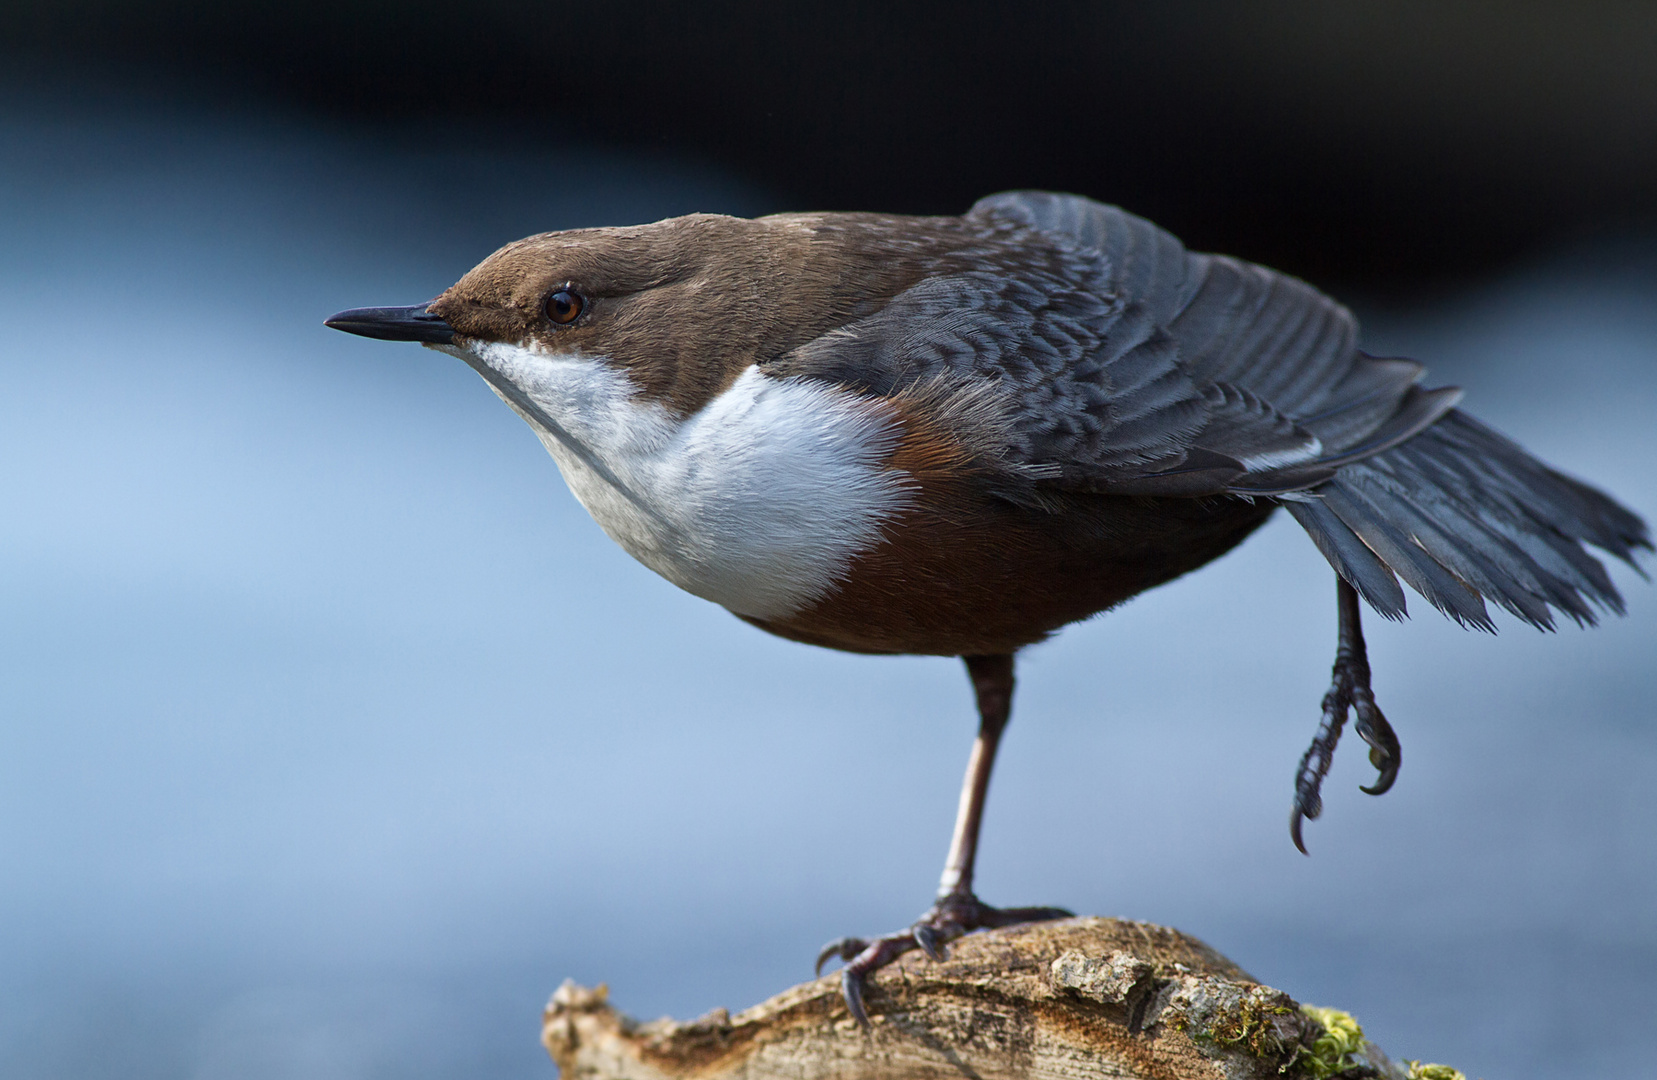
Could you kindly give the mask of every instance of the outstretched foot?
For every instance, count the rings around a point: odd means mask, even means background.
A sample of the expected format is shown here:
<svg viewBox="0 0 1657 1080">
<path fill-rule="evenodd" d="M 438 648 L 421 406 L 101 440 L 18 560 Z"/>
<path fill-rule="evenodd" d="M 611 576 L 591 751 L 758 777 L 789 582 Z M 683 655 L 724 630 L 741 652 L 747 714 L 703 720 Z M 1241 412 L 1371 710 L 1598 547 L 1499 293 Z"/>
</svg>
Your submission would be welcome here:
<svg viewBox="0 0 1657 1080">
<path fill-rule="evenodd" d="M 864 983 L 867 976 L 907 952 L 919 947 L 932 961 L 944 960 L 946 944 L 972 931 L 1071 917 L 1073 912 L 1054 907 L 997 908 L 984 904 L 968 891 L 943 896 L 914 924 L 905 930 L 872 939 L 848 937 L 828 943 L 819 954 L 815 963 L 818 974 L 829 959 L 837 957 L 845 963 L 841 973 L 842 991 L 852 1017 L 864 1028 L 869 1026 L 864 1000 Z"/>
<path fill-rule="evenodd" d="M 1399 740 L 1376 704 L 1370 685 L 1370 671 L 1361 635 L 1355 632 L 1356 649 L 1345 648 L 1346 628 L 1343 622 L 1343 645 L 1334 664 L 1332 684 L 1322 703 L 1323 716 L 1317 733 L 1302 759 L 1296 776 L 1295 795 L 1290 824 L 1291 839 L 1302 854 L 1308 853 L 1302 837 L 1302 821 L 1317 818 L 1322 810 L 1321 789 L 1349 711 L 1354 714 L 1354 729 L 1369 746 L 1369 761 L 1380 773 L 1373 785 L 1359 788 L 1370 795 L 1383 795 L 1395 782 L 1402 761 Z"/>
</svg>

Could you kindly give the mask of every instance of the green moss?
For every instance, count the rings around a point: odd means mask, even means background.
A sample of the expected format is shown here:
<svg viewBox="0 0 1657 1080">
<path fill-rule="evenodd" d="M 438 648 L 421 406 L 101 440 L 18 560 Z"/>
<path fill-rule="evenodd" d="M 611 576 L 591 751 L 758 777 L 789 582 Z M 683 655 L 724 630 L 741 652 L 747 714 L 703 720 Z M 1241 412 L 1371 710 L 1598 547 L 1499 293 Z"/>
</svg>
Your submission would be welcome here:
<svg viewBox="0 0 1657 1080">
<path fill-rule="evenodd" d="M 1322 1026 L 1324 1033 L 1316 1039 L 1310 1052 L 1301 1059 L 1300 1064 L 1314 1080 L 1325 1080 L 1354 1065 L 1353 1056 L 1364 1049 L 1365 1040 L 1361 1027 L 1350 1014 L 1338 1010 L 1302 1004 L 1301 1011 Z M 1453 1078 L 1428 1077 L 1424 1074 L 1419 1080 L 1453 1080 Z M 1417 1080 L 1412 1072 L 1411 1080 Z"/>
<path fill-rule="evenodd" d="M 1365 1041 L 1362 1029 L 1353 1016 L 1342 1011 L 1302 1004 L 1301 1011 L 1322 1026 L 1324 1032 L 1314 1043 L 1311 1051 L 1297 1063 L 1315 1080 L 1322 1080 L 1338 1074 L 1356 1064 L 1353 1057 L 1364 1049 Z M 1465 1074 L 1448 1065 L 1423 1063 L 1412 1060 L 1407 1062 L 1409 1080 L 1467 1080 Z"/>
<path fill-rule="evenodd" d="M 1292 1014 L 1293 1010 L 1282 1005 L 1251 995 L 1240 1002 L 1236 1012 L 1220 1020 L 1209 1035 L 1213 1041 L 1222 1045 L 1245 1046 L 1256 1057 L 1276 1056 L 1284 1051 L 1277 1027 L 1270 1022 L 1270 1017 Z"/>
<path fill-rule="evenodd" d="M 1292 1059 L 1300 1053 L 1298 1019 L 1285 1022 L 1284 1017 L 1293 1018 L 1297 1014 L 1292 1001 L 1280 992 L 1264 986 L 1243 986 L 1207 979 L 1191 980 L 1173 995 L 1162 1022 L 1187 1033 L 1189 1037 L 1229 1049 L 1244 1051 L 1259 1059 Z"/>
</svg>

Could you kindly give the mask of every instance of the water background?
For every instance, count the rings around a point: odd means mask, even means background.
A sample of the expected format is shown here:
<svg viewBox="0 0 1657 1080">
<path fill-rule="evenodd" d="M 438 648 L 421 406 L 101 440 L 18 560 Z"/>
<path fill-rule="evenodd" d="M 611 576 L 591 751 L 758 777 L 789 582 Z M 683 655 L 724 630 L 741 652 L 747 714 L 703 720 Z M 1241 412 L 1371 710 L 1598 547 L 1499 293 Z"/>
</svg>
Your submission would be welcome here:
<svg viewBox="0 0 1657 1080">
<path fill-rule="evenodd" d="M 455 159 L 414 139 L 323 128 L 286 117 L 16 98 L 0 114 L 0 1076 L 37 1079 L 552 1077 L 537 1040 L 539 1006 L 564 977 L 609 984 L 619 1006 L 641 1017 L 747 1006 L 802 979 L 820 941 L 905 924 L 934 889 L 974 721 L 957 661 L 850 657 L 775 640 L 661 581 L 610 543 L 573 500 L 529 430 L 453 359 L 327 331 L 320 320 L 343 307 L 421 301 L 503 242 L 532 232 L 705 210 L 749 214 L 782 209 L 763 191 L 690 161 L 583 148 Z M 1052 903 L 1179 926 L 1300 999 L 1350 1009 L 1390 1054 L 1446 1062 L 1490 1079 L 1657 1076 L 1657 593 L 1620 567 L 1630 617 L 1544 636 L 1505 619 L 1496 638 L 1461 632 L 1413 596 L 1410 623 L 1368 622 L 1377 692 L 1405 747 L 1399 785 L 1379 801 L 1355 790 L 1371 776 L 1355 738 L 1339 755 L 1304 859 L 1285 834 L 1293 771 L 1315 726 L 1334 641 L 1331 573 L 1285 516 L 1223 561 L 1028 652 L 985 827 L 978 884 L 989 902 Z M 1554 463 L 1657 515 L 1657 242 L 1605 236 L 1416 310 L 1359 308 L 1370 350 L 1418 357 L 1469 391 L 1465 406 Z"/>
</svg>

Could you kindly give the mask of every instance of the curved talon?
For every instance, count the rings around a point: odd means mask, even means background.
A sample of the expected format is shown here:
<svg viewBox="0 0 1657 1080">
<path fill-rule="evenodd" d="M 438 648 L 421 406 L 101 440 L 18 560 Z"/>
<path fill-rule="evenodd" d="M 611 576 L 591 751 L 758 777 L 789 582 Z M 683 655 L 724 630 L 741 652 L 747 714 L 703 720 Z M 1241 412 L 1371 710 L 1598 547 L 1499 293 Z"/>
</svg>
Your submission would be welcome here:
<svg viewBox="0 0 1657 1080">
<path fill-rule="evenodd" d="M 871 940 L 841 971 L 841 990 L 849 1011 L 860 1026 L 869 1029 L 870 1025 L 865 1006 L 865 977 L 916 947 L 913 932 L 906 931 Z"/>
<path fill-rule="evenodd" d="M 1373 785 L 1360 785 L 1359 790 L 1367 795 L 1378 796 L 1384 794 L 1393 786 L 1398 774 L 1398 763 L 1395 760 L 1376 765 L 1381 772 Z"/>
<path fill-rule="evenodd" d="M 1355 730 L 1370 747 L 1369 760 L 1380 773 L 1372 785 L 1359 787 L 1365 794 L 1381 795 L 1390 789 L 1396 780 L 1401 762 L 1401 748 L 1396 735 L 1375 703 L 1371 692 L 1365 687 L 1354 691 Z"/>
<path fill-rule="evenodd" d="M 1292 841 L 1301 854 L 1309 856 L 1309 852 L 1303 840 L 1302 833 L 1302 822 L 1314 815 L 1306 815 L 1298 805 L 1292 809 L 1289 827 Z"/>
<path fill-rule="evenodd" d="M 843 962 L 849 962 L 867 947 L 867 943 L 862 939 L 851 937 L 844 937 L 826 944 L 819 953 L 814 966 L 814 973 L 820 977 L 823 965 L 832 957 L 837 957 Z"/>
<path fill-rule="evenodd" d="M 912 931 L 914 941 L 929 958 L 934 961 L 941 961 L 945 958 L 942 946 L 943 939 L 936 929 L 924 924 L 917 924 Z"/>
<path fill-rule="evenodd" d="M 864 1029 L 869 1029 L 871 1025 L 865 1008 L 863 994 L 863 976 L 849 967 L 841 972 L 841 990 L 850 1014 L 856 1023 Z"/>
<path fill-rule="evenodd" d="M 1322 813 L 1321 785 L 1332 763 L 1333 754 L 1346 713 L 1346 698 L 1333 688 L 1323 701 L 1323 718 L 1318 732 L 1302 759 L 1296 775 L 1295 792 L 1290 821 L 1291 838 L 1302 855 L 1309 855 L 1302 836 L 1302 825 L 1305 820 L 1316 820 Z"/>
<path fill-rule="evenodd" d="M 1302 832 L 1303 822 L 1317 819 L 1322 813 L 1322 803 L 1319 789 L 1321 781 L 1319 777 L 1319 782 L 1306 789 L 1298 790 L 1291 812 L 1289 827 L 1292 841 L 1301 853 L 1309 856 L 1309 851 L 1304 842 Z"/>
</svg>

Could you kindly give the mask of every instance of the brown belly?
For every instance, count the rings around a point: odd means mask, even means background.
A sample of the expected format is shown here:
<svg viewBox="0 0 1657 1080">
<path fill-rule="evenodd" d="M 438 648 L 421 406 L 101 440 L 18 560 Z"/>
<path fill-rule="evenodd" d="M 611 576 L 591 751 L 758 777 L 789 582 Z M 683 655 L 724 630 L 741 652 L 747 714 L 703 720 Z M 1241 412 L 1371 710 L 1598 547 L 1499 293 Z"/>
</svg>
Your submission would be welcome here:
<svg viewBox="0 0 1657 1080">
<path fill-rule="evenodd" d="M 856 558 L 840 588 L 809 609 L 782 621 L 747 620 L 774 634 L 799 641 L 853 652 L 958 655 L 1008 653 L 1219 557 L 1263 523 L 1275 507 L 1233 499 L 1174 499 L 1066 494 L 1052 510 L 1011 504 L 991 496 L 957 493 L 949 499 L 928 498 L 888 529 L 886 542 Z"/>
</svg>

